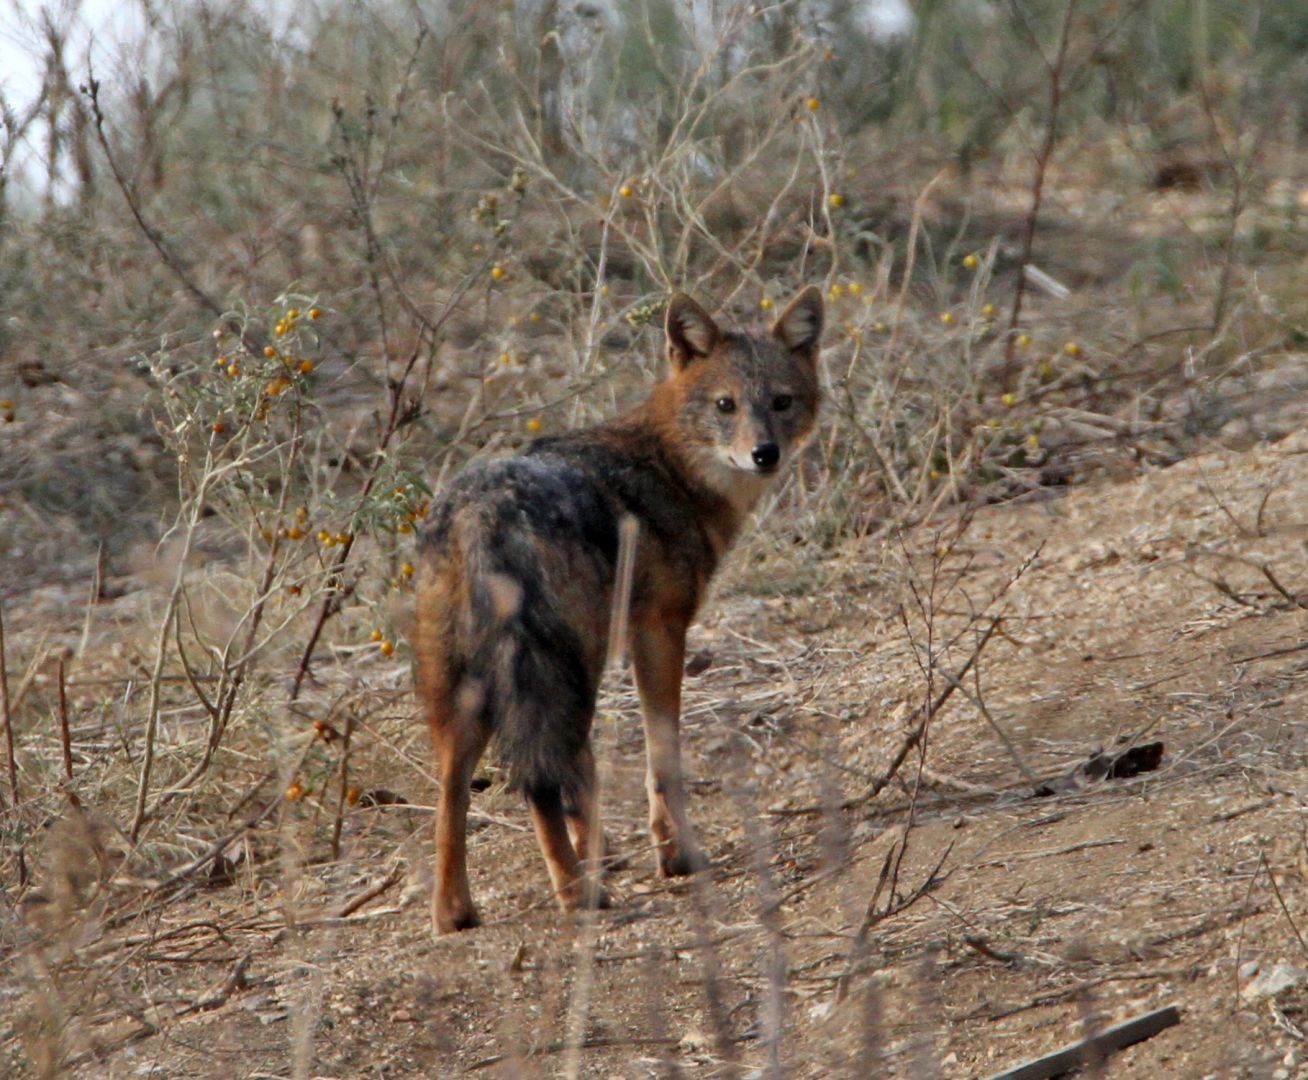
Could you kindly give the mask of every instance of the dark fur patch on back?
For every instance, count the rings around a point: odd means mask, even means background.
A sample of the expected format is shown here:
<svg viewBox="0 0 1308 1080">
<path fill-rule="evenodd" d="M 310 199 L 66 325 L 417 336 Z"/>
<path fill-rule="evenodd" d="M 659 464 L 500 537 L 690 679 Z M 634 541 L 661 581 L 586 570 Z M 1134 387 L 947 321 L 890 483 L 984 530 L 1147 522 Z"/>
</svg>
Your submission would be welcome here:
<svg viewBox="0 0 1308 1080">
<path fill-rule="evenodd" d="M 436 503 L 421 542 L 439 558 L 457 544 L 470 581 L 468 610 L 454 614 L 452 639 L 443 643 L 449 686 L 473 688 L 465 697 L 478 723 L 489 727 L 514 787 L 537 791 L 555 789 L 571 797 L 584 783 L 577 760 L 587 742 L 602 665 L 608 603 L 618 546 L 618 516 L 587 473 L 563 460 L 517 457 L 473 467 L 458 478 Z M 577 604 L 578 589 L 590 605 Z"/>
</svg>

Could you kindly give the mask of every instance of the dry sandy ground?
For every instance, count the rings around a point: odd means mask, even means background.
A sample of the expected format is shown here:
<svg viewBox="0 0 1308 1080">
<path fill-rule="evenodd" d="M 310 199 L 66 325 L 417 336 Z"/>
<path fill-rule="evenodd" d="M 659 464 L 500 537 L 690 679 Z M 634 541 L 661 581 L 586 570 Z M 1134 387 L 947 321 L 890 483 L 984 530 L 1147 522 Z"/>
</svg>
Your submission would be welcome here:
<svg viewBox="0 0 1308 1080">
<path fill-rule="evenodd" d="M 1259 978 L 1282 963 L 1308 968 L 1304 803 L 1308 797 L 1307 632 L 1308 438 L 1294 435 L 1275 444 L 1198 455 L 1168 469 L 978 513 L 967 529 L 846 547 L 806 562 L 763 546 L 734 569 L 692 642 L 711 663 L 687 681 L 685 739 L 693 812 L 714 867 L 703 887 L 657 880 L 645 844 L 641 742 L 628 678 L 615 679 L 599 727 L 608 833 L 630 864 L 610 877 L 615 907 L 581 922 L 555 912 L 522 806 L 494 787 L 474 797 L 473 886 L 487 926 L 433 941 L 427 923 L 428 814 L 416 807 L 357 808 L 347 815 L 339 864 L 292 866 L 277 850 L 323 855 L 325 826 L 301 803 L 261 828 L 235 883 L 197 890 L 125 925 L 106 928 L 85 916 L 69 949 L 22 947 L 5 961 L 1 1072 L 38 1075 L 29 1054 L 65 1041 L 81 1077 L 395 1077 L 557 1075 L 607 1077 L 752 1075 L 775 1061 L 790 1076 L 984 1077 L 1079 1037 L 1087 1027 L 1178 1004 L 1182 1023 L 1111 1058 L 1104 1073 L 1118 1078 L 1308 1077 L 1308 984 L 1259 997 Z M 938 669 L 929 688 L 909 637 L 927 645 L 926 606 L 939 667 L 957 672 L 996 613 L 1004 616 L 974 669 L 931 723 L 923 770 L 915 753 L 876 799 L 861 799 L 930 694 L 948 685 Z M 1159 769 L 1034 798 L 1025 775 L 1063 777 L 1094 752 L 1162 741 Z M 395 868 L 396 882 L 345 919 L 320 918 Z M 413 773 L 372 778 L 422 804 L 431 794 Z M 896 882 L 877 891 L 883 868 L 908 838 Z M 900 586 L 910 564 L 922 605 Z M 860 947 L 857 933 L 875 896 L 876 913 Z M 29 909 L 27 936 L 43 929 Z"/>
</svg>

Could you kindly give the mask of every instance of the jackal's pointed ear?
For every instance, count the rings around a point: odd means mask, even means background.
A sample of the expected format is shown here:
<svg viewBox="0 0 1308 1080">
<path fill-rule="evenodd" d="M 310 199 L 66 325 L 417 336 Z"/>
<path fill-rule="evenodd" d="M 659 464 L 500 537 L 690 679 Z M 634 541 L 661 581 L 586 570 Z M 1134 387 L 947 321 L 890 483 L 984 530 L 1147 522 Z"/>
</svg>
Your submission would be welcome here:
<svg viewBox="0 0 1308 1080">
<path fill-rule="evenodd" d="M 824 305 L 820 290 L 815 286 L 810 285 L 793 298 L 777 319 L 772 328 L 773 335 L 792 351 L 812 362 L 816 357 L 824 323 Z"/>
<path fill-rule="evenodd" d="M 693 300 L 683 293 L 675 293 L 668 303 L 665 325 L 669 360 L 675 370 L 680 370 L 697 357 L 707 356 L 721 337 L 721 332 L 710 316 Z"/>
</svg>

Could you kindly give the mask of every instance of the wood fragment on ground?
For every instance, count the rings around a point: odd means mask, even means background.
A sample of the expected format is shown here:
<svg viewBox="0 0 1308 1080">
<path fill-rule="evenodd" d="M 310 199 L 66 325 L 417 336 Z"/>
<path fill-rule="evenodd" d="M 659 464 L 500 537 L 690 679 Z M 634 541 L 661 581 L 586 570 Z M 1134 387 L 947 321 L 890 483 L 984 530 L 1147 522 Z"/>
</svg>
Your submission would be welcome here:
<svg viewBox="0 0 1308 1080">
<path fill-rule="evenodd" d="M 1092 1061 L 1101 1061 L 1110 1054 L 1145 1040 L 1180 1022 L 1180 1010 L 1174 1005 L 1158 1009 L 1115 1025 L 1088 1037 L 1067 1045 L 1049 1054 L 993 1075 L 989 1080 L 1047 1080 L 1078 1071 L 1083 1064 Z"/>
</svg>

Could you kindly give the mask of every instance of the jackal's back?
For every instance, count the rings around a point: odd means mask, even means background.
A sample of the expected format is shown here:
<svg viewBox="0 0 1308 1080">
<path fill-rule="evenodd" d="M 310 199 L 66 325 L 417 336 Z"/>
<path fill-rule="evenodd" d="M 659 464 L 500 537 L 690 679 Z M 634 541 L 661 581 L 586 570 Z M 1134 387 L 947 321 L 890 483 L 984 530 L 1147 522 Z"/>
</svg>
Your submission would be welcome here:
<svg viewBox="0 0 1308 1080">
<path fill-rule="evenodd" d="M 618 540 L 618 520 L 612 506 L 587 472 L 559 458 L 541 459 L 520 456 L 471 467 L 436 502 L 422 536 L 416 649 L 421 682 L 433 727 L 467 723 L 492 733 L 513 786 L 527 790 L 573 790 L 581 781 L 576 765 L 587 740 L 603 658 Z"/>
</svg>

